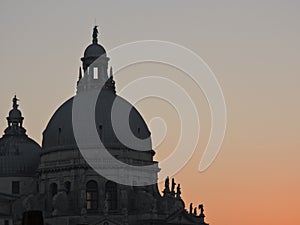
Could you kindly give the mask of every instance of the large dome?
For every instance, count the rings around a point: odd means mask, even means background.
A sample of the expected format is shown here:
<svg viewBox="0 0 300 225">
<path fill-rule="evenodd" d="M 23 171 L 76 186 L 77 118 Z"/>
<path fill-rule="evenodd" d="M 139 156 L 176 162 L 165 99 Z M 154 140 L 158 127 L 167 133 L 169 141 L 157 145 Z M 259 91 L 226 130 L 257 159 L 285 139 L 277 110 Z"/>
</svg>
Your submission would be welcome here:
<svg viewBox="0 0 300 225">
<path fill-rule="evenodd" d="M 128 107 L 131 109 L 129 117 L 129 125 L 133 134 L 140 139 L 144 139 L 150 136 L 149 130 L 141 115 L 139 113 L 132 105 L 122 98 L 118 96 L 113 92 L 109 90 L 103 90 L 98 98 L 95 110 L 95 121 L 98 131 L 99 137 L 106 148 L 123 148 L 125 147 L 117 138 L 112 126 L 111 119 L 111 111 L 113 103 L 116 100 L 122 104 L 122 107 Z M 72 97 L 59 107 L 50 120 L 43 134 L 43 142 L 42 146 L 44 150 L 49 151 L 78 148 L 74 137 L 72 121 L 72 108 L 74 97 Z M 151 140 L 146 146 L 143 146 L 143 149 L 151 150 Z M 102 133 L 100 134 L 100 128 Z"/>
<path fill-rule="evenodd" d="M 102 46 L 98 44 L 98 30 L 96 25 L 93 30 L 93 43 L 89 45 L 84 52 L 84 57 L 81 59 L 83 63 L 84 76 L 83 77 L 80 68 L 79 79 L 77 83 L 77 96 L 87 96 L 89 101 L 89 94 L 94 91 L 101 91 L 98 97 L 95 109 L 95 124 L 97 128 L 98 135 L 105 147 L 114 149 L 119 148 L 130 148 L 128 149 L 151 151 L 152 147 L 149 129 L 138 111 L 127 101 L 115 94 L 115 82 L 113 79 L 113 73 L 111 68 L 109 78 L 107 72 L 109 59 L 106 55 L 106 51 Z M 51 151 L 77 149 L 77 144 L 74 136 L 72 120 L 72 113 L 74 98 L 73 96 L 59 107 L 50 120 L 43 134 L 43 140 L 42 147 L 46 152 Z M 130 128 L 131 132 L 126 129 L 127 132 L 122 132 L 126 137 L 121 142 L 118 138 L 113 128 L 113 124 L 117 124 L 119 131 L 120 131 L 121 124 Z M 112 122 L 111 119 L 111 113 L 114 102 L 117 102 L 118 112 L 122 112 L 119 117 Z M 139 142 L 135 149 L 127 144 L 123 144 L 125 139 L 132 144 L 131 140 Z M 90 136 L 85 133 L 79 135 L 81 139 L 89 140 Z M 84 113 L 79 119 L 85 125 L 87 120 Z M 123 112 L 129 112 L 129 119 L 122 115 Z M 97 68 L 98 73 L 96 75 L 93 68 Z M 95 59 L 102 56 L 100 61 Z M 97 144 L 96 143 L 87 143 L 87 145 Z M 140 142 L 138 139 L 146 140 Z M 133 136 L 137 138 L 130 139 Z M 126 135 L 130 133 L 133 135 Z"/>
</svg>

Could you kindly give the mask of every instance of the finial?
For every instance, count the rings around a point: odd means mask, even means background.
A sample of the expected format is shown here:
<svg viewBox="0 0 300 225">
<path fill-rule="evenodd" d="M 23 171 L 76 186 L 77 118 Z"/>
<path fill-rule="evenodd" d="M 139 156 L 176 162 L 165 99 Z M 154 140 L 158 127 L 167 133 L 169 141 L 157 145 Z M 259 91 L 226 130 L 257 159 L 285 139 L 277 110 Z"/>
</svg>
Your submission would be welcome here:
<svg viewBox="0 0 300 225">
<path fill-rule="evenodd" d="M 167 176 L 167 178 L 165 180 L 165 187 L 163 191 L 164 195 L 165 196 L 170 194 L 170 189 L 169 184 L 170 186 L 169 181 L 169 176 Z"/>
<path fill-rule="evenodd" d="M 18 98 L 17 100 L 16 94 L 13 99 L 13 109 L 17 109 L 19 105 L 16 103 L 20 100 Z"/>
<path fill-rule="evenodd" d="M 82 71 L 80 66 L 79 69 L 79 75 L 77 83 L 77 87 L 79 83 L 82 78 Z"/>
<path fill-rule="evenodd" d="M 181 188 L 179 183 L 177 186 L 176 198 L 180 199 L 181 197 Z"/>
<path fill-rule="evenodd" d="M 168 175 L 165 181 L 165 190 L 166 188 L 169 192 L 169 177 Z"/>
<path fill-rule="evenodd" d="M 93 39 L 93 43 L 98 43 L 98 32 L 99 34 L 98 30 L 98 26 L 96 24 L 93 29 L 93 36 L 92 34 Z"/>
<path fill-rule="evenodd" d="M 110 77 L 113 77 L 113 69 L 114 68 L 110 67 Z"/>
<path fill-rule="evenodd" d="M 190 203 L 189 212 L 191 215 L 193 211 L 193 203 Z"/>
<path fill-rule="evenodd" d="M 201 216 L 204 215 L 204 208 L 203 204 L 201 204 L 197 207 L 200 209 L 200 214 Z"/>
<path fill-rule="evenodd" d="M 79 69 L 79 82 L 82 78 L 82 71 L 80 66 Z"/>
<path fill-rule="evenodd" d="M 193 212 L 196 217 L 197 215 L 197 207 L 195 207 L 194 210 L 194 212 Z"/>
<path fill-rule="evenodd" d="M 176 186 L 175 180 L 176 179 L 172 178 L 172 181 L 171 192 L 174 196 L 175 194 L 175 184 Z"/>
</svg>

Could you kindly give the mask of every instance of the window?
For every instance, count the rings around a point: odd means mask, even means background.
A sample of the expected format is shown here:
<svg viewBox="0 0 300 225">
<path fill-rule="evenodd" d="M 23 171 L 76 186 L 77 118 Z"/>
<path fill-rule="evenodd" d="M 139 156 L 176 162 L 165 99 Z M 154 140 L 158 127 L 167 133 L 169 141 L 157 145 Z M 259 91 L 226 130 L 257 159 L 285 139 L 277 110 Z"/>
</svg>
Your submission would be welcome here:
<svg viewBox="0 0 300 225">
<path fill-rule="evenodd" d="M 98 208 L 98 185 L 96 181 L 91 180 L 91 181 L 88 182 L 86 186 L 86 204 L 87 210 L 94 210 Z"/>
<path fill-rule="evenodd" d="M 99 68 L 95 67 L 93 69 L 94 74 L 92 75 L 94 75 L 94 79 L 98 79 L 98 69 Z"/>
<path fill-rule="evenodd" d="M 12 194 L 20 194 L 20 185 L 19 181 L 12 181 Z"/>
<path fill-rule="evenodd" d="M 117 184 L 111 181 L 108 181 L 105 186 L 105 192 L 106 200 L 108 205 L 108 209 L 111 210 L 117 209 Z"/>
<path fill-rule="evenodd" d="M 52 197 L 57 194 L 57 184 L 56 183 L 52 183 L 50 186 L 50 193 Z"/>
</svg>

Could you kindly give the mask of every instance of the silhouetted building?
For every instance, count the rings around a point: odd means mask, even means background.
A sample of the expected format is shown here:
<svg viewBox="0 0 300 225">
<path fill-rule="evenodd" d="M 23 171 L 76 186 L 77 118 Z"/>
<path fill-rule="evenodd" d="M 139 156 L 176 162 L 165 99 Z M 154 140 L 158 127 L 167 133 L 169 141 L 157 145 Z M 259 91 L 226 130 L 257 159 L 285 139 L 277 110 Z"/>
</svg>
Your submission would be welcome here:
<svg viewBox="0 0 300 225">
<path fill-rule="evenodd" d="M 39 210 L 43 211 L 44 223 L 50 225 L 76 225 L 80 224 L 99 225 L 151 225 L 180 224 L 184 225 L 205 224 L 204 219 L 203 206 L 199 204 L 199 213 L 190 205 L 189 213 L 185 208 L 185 204 L 181 197 L 180 185 L 176 185 L 173 178 L 170 189 L 169 178 L 166 179 L 162 196 L 159 191 L 157 184 L 141 186 L 129 185 L 122 185 L 106 179 L 95 172 L 87 163 L 79 150 L 74 136 L 72 120 L 72 109 L 74 97 L 68 100 L 59 107 L 52 117 L 43 133 L 42 148 L 26 135 L 26 130 L 22 127 L 23 118 L 17 103 L 18 99 L 13 97 L 13 108 L 7 117 L 8 125 L 0 142 L 0 225 L 17 225 L 22 223 L 22 216 L 25 211 Z M 96 26 L 93 33 L 93 43 L 86 48 L 82 59 L 83 71 L 79 69 L 79 79 L 77 83 L 77 96 L 85 94 L 103 87 L 97 101 L 95 111 L 95 118 L 98 134 L 103 144 L 116 159 L 132 165 L 156 165 L 155 169 L 139 175 L 150 180 L 157 180 L 158 164 L 153 160 L 154 152 L 150 141 L 141 147 L 144 151 L 136 151 L 124 145 L 116 136 L 111 121 L 111 112 L 113 103 L 117 99 L 120 104 L 130 108 L 129 123 L 131 129 L 135 136 L 141 139 L 150 138 L 150 132 L 144 120 L 137 110 L 125 100 L 116 94 L 112 70 L 108 73 L 108 59 L 104 47 L 98 44 L 98 31 Z M 141 178 L 137 176 L 137 180 Z"/>
</svg>

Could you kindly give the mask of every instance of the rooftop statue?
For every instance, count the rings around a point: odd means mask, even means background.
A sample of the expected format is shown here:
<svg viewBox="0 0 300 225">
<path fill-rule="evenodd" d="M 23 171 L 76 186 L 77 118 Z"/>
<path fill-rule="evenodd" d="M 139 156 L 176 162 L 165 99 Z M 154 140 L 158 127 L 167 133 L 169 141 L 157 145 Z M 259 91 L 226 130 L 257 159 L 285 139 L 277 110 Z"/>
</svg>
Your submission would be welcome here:
<svg viewBox="0 0 300 225">
<path fill-rule="evenodd" d="M 13 99 L 13 109 L 17 109 L 19 105 L 16 103 L 20 100 L 18 98 L 17 100 L 16 94 Z"/>
<path fill-rule="evenodd" d="M 98 30 L 98 26 L 94 26 L 93 31 L 93 36 L 92 34 L 93 39 L 93 43 L 97 43 L 98 41 L 97 36 L 98 38 L 99 31 Z"/>
</svg>

